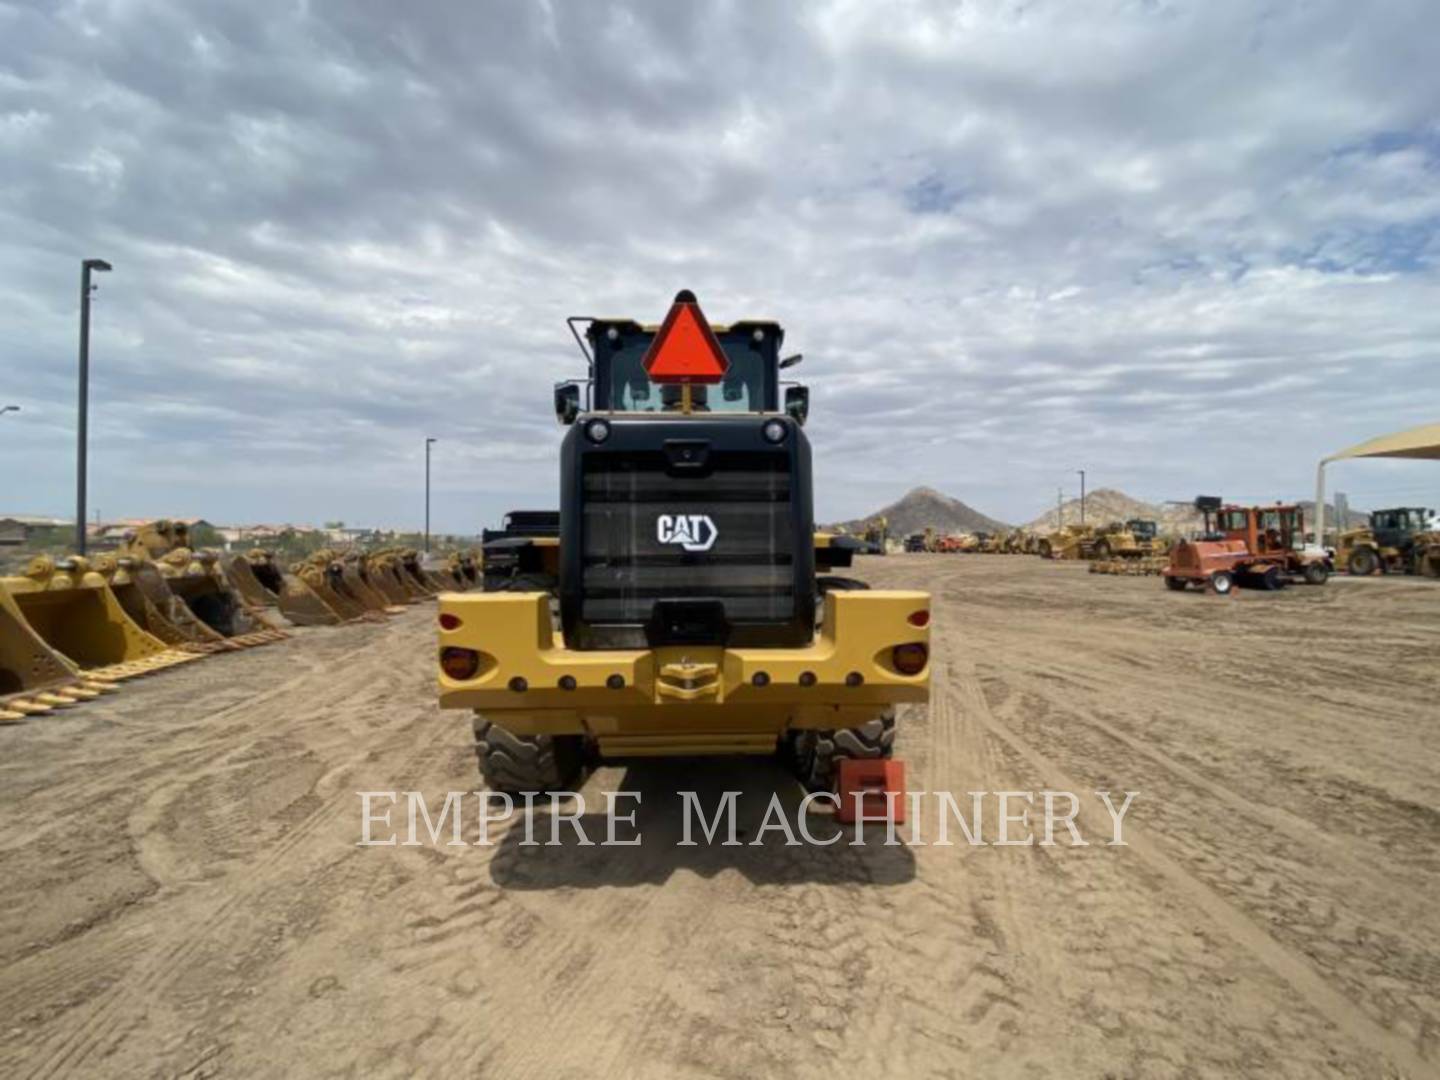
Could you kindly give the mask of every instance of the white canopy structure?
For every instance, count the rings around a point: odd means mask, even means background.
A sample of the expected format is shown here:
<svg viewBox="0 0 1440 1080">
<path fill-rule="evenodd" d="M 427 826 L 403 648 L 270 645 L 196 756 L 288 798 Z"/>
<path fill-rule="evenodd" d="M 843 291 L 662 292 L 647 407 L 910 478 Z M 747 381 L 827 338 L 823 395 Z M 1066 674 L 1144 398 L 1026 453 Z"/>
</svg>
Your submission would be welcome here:
<svg viewBox="0 0 1440 1080">
<path fill-rule="evenodd" d="M 1317 467 L 1316 514 L 1315 534 L 1317 543 L 1323 544 L 1325 521 L 1325 468 L 1328 463 L 1339 460 L 1377 457 L 1440 460 L 1440 423 L 1430 423 L 1404 431 L 1375 438 L 1323 458 Z"/>
</svg>

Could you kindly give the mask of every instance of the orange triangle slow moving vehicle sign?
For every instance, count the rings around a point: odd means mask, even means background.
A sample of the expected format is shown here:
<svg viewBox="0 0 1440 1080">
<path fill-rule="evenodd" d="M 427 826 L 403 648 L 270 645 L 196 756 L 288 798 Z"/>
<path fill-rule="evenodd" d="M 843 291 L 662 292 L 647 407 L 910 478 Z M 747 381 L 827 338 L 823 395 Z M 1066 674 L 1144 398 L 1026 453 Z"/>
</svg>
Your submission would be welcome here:
<svg viewBox="0 0 1440 1080">
<path fill-rule="evenodd" d="M 643 365 L 651 382 L 678 384 L 713 384 L 721 382 L 729 365 L 724 351 L 702 313 L 694 294 L 683 289 L 677 297 L 643 359 Z"/>
</svg>

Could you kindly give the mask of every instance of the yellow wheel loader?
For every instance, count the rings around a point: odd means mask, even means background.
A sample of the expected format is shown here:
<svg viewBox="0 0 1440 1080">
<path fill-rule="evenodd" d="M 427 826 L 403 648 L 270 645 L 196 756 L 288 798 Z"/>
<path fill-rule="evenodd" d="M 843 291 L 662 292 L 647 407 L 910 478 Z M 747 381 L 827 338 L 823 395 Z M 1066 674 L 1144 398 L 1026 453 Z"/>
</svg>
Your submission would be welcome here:
<svg viewBox="0 0 1440 1080">
<path fill-rule="evenodd" d="M 928 701 L 930 597 L 919 590 L 870 590 L 859 581 L 817 574 L 817 568 L 847 565 L 855 538 L 815 537 L 806 387 L 782 388 L 780 371 L 800 358 L 780 359 L 781 327 L 763 319 L 711 326 L 691 293 L 681 292 L 659 328 L 624 319 L 582 319 L 590 377 L 584 383 L 555 388 L 556 417 L 568 428 L 562 444 L 555 597 L 536 588 L 443 595 L 439 602 L 438 678 L 441 707 L 473 711 L 479 770 L 491 788 L 511 792 L 566 788 L 590 762 L 676 755 L 780 755 L 812 789 L 831 788 L 845 758 L 890 758 L 894 746 L 897 704 Z"/>
<path fill-rule="evenodd" d="M 1340 532 L 1332 565 L 1354 576 L 1367 576 L 1377 573 L 1407 573 L 1433 577 L 1440 576 L 1440 531 L 1433 512 L 1426 508 L 1405 507 L 1379 510 L 1370 513 L 1368 525 Z"/>
</svg>

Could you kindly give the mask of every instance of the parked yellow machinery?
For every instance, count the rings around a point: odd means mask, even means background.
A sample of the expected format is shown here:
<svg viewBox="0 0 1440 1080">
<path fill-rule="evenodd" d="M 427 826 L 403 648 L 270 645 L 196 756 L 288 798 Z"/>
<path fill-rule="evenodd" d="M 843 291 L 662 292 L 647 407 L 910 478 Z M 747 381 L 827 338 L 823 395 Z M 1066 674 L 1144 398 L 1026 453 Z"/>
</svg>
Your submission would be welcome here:
<svg viewBox="0 0 1440 1080">
<path fill-rule="evenodd" d="M 0 579 L 2 585 L 32 631 L 49 647 L 94 679 L 115 680 L 139 676 L 200 658 L 200 654 L 172 647 L 134 623 L 111 591 L 104 577 L 92 570 L 86 559 L 74 556 L 58 561 L 39 555 L 30 562 L 22 575 Z"/>
<path fill-rule="evenodd" d="M 296 626 L 338 625 L 346 619 L 321 593 L 313 589 L 307 581 L 295 572 L 286 570 L 278 558 L 270 551 L 256 548 L 241 556 L 232 556 L 230 563 L 237 573 L 248 572 L 274 601 L 282 616 Z"/>
<path fill-rule="evenodd" d="M 1333 560 L 1334 567 L 1355 576 L 1366 576 L 1376 573 L 1407 573 L 1433 577 L 1440 576 L 1440 532 L 1434 512 L 1426 508 L 1402 507 L 1373 511 L 1364 527 L 1341 530 Z"/>
<path fill-rule="evenodd" d="M 56 651 L 32 628 L 9 591 L 4 579 L 0 579 L 0 722 L 14 722 L 93 698 L 114 689 L 113 681 L 88 676 L 66 657 Z"/>
<path fill-rule="evenodd" d="M 263 606 L 248 606 L 243 596 L 232 587 L 221 567 L 219 553 L 211 551 L 195 551 L 189 548 L 189 531 L 184 524 L 161 519 L 142 526 L 124 540 L 117 554 L 136 562 L 147 561 L 155 567 L 169 589 L 200 622 L 235 645 L 245 647 L 267 644 L 287 636 L 265 616 Z M 152 592 L 150 598 L 158 603 L 158 597 Z"/>
<path fill-rule="evenodd" d="M 1068 525 L 1040 538 L 1037 544 L 1037 553 L 1043 558 L 1062 560 L 1074 560 L 1083 558 L 1085 550 L 1094 537 L 1096 531 L 1090 526 Z"/>
<path fill-rule="evenodd" d="M 215 652 L 239 647 L 196 617 L 184 603 L 172 593 L 158 569 L 146 559 L 104 553 L 90 560 L 92 569 L 104 579 L 128 616 L 140 627 L 169 646 L 193 652 Z"/>
<path fill-rule="evenodd" d="M 845 775 L 886 765 L 896 740 L 896 705 L 928 700 L 930 599 L 924 591 L 867 589 L 863 582 L 816 573 L 841 552 L 834 539 L 818 547 L 813 527 L 810 445 L 802 426 L 809 410 L 806 387 L 782 387 L 778 372 L 800 358 L 780 359 L 781 327 L 761 319 L 714 327 L 705 320 L 692 293 L 681 292 L 662 327 L 647 327 L 631 320 L 591 320 L 585 333 L 592 411 L 582 412 L 578 383 L 555 388 L 556 417 L 569 428 L 561 446 L 557 621 L 549 592 L 537 588 L 440 597 L 439 693 L 441 708 L 472 710 L 480 770 L 491 788 L 518 792 L 567 788 L 587 762 L 665 756 L 779 754 L 806 786 L 818 790 L 844 784 Z"/>
</svg>

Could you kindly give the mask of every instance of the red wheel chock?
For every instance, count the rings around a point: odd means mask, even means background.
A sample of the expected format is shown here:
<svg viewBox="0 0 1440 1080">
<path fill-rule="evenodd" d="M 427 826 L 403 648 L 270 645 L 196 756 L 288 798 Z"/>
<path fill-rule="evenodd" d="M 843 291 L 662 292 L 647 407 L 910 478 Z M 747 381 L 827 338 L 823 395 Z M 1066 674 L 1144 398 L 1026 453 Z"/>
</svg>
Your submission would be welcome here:
<svg viewBox="0 0 1440 1080">
<path fill-rule="evenodd" d="M 836 817 L 840 823 L 854 824 L 858 813 L 867 822 L 892 821 L 899 825 L 906 821 L 905 770 L 903 761 L 892 759 L 861 759 L 843 758 L 838 765 L 837 793 L 840 801 Z"/>
</svg>

